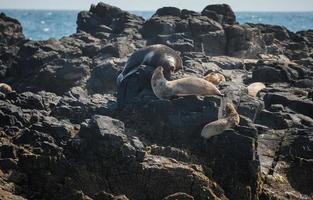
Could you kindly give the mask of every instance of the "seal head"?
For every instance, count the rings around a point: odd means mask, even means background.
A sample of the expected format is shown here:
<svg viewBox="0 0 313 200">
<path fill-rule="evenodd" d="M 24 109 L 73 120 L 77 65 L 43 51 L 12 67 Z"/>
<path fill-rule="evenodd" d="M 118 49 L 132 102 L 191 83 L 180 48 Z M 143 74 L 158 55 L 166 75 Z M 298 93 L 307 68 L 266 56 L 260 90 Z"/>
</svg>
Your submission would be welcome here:
<svg viewBox="0 0 313 200">
<path fill-rule="evenodd" d="M 140 65 L 147 65 L 157 68 L 155 67 L 162 66 L 164 69 L 164 74 L 167 79 L 169 79 L 171 74 L 181 68 L 182 68 L 182 60 L 180 57 L 180 53 L 165 45 L 159 44 L 155 44 L 157 45 L 152 45 L 134 52 L 129 58 L 123 70 L 119 75 L 117 79 L 117 83 L 118 85 L 125 79 L 135 73 L 138 69 Z"/>
</svg>

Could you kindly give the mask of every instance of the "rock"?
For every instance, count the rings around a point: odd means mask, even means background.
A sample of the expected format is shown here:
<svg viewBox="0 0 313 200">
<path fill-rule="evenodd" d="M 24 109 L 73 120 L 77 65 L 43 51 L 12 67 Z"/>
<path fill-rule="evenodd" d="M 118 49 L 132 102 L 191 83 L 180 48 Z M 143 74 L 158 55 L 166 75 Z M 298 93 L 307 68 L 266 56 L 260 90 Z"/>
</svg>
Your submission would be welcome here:
<svg viewBox="0 0 313 200">
<path fill-rule="evenodd" d="M 232 24 L 236 23 L 236 18 L 235 14 L 230 6 L 226 4 L 217 4 L 213 5 L 209 5 L 204 8 L 201 13 L 201 14 L 209 17 L 221 23 L 226 24 Z"/>
<path fill-rule="evenodd" d="M 193 200 L 195 199 L 191 196 L 185 193 L 179 193 L 181 192 L 177 193 L 176 193 L 168 196 L 163 199 L 164 200 Z"/>
<path fill-rule="evenodd" d="M 313 80 L 307 79 L 303 79 L 301 80 L 297 80 L 294 84 L 295 87 L 304 88 L 313 88 Z"/>
<path fill-rule="evenodd" d="M 236 57 L 255 58 L 256 58 L 259 53 L 263 53 L 264 51 L 264 42 L 261 35 L 259 30 L 248 26 L 242 25 L 230 25 L 232 26 L 227 26 L 225 27 L 225 31 L 227 38 L 227 55 Z"/>
<path fill-rule="evenodd" d="M 24 200 L 26 199 L 21 196 L 15 195 L 7 191 L 0 189 L 0 198 L 3 199 L 18 200 Z"/>
<path fill-rule="evenodd" d="M 143 22 L 143 18 L 137 16 L 113 6 L 101 2 L 96 5 L 92 5 L 89 12 L 83 11 L 78 14 L 77 25 L 77 31 L 84 31 L 93 35 L 97 36 L 97 33 L 102 32 L 119 34 L 127 31 L 127 29 L 135 29 L 134 33 L 140 28 Z"/>
<path fill-rule="evenodd" d="M 11 45 L 15 43 L 24 39 L 25 38 L 22 32 L 22 27 L 20 23 L 15 19 L 11 18 L 7 16 L 3 13 L 1 11 L 0 16 L 0 43 L 2 44 Z"/>
<path fill-rule="evenodd" d="M 303 176 L 303 174 L 309 173 L 311 164 L 308 159 L 309 151 L 303 150 L 298 151 L 300 147 L 300 149 L 307 149 L 312 143 L 309 134 L 311 130 L 300 130 L 292 129 L 285 132 L 280 148 L 280 152 L 279 150 L 276 154 L 276 160 L 272 166 L 273 168 L 267 176 L 268 180 L 264 186 L 264 190 L 263 195 L 266 197 L 271 196 L 277 198 L 294 198 L 303 199 L 308 198 L 312 191 L 311 189 L 302 184 L 308 183 L 312 181 L 310 176 Z M 283 190 L 289 192 L 280 192 Z M 300 174 L 298 170 L 302 170 Z M 302 182 L 298 182 L 299 179 Z M 272 188 L 278 188 L 274 190 Z"/>
<path fill-rule="evenodd" d="M 177 189 L 183 193 L 189 192 L 191 186 L 192 190 L 191 195 L 196 199 L 217 198 L 223 199 L 227 197 L 213 192 L 219 190 L 219 188 L 213 186 L 214 182 L 210 181 L 207 177 L 202 174 L 203 170 L 198 166 L 187 165 L 173 160 L 167 159 L 163 157 L 153 156 L 147 156 L 142 164 L 143 169 L 144 173 L 151 173 L 150 179 L 147 180 L 148 188 L 147 188 L 149 192 L 146 198 L 151 199 L 161 199 L 171 194 L 175 193 L 171 187 L 167 187 L 165 181 L 164 176 L 167 176 L 167 180 L 174 184 Z M 169 171 L 170 173 L 166 175 L 163 171 Z M 160 193 L 156 193 L 156 187 L 158 191 L 163 191 Z M 212 186 L 212 190 L 208 189 Z M 198 186 L 203 185 L 202 188 Z M 183 177 L 185 179 L 179 179 Z"/>
<path fill-rule="evenodd" d="M 127 38 L 123 37 L 119 37 L 121 38 L 116 38 L 116 42 L 115 42 L 111 44 L 106 45 L 105 47 L 101 49 L 101 53 L 105 54 L 109 54 L 109 55 L 114 57 L 119 58 L 125 57 L 133 51 L 134 49 L 133 45 L 129 42 Z"/>
<path fill-rule="evenodd" d="M 0 100 L 0 123 L 1 127 L 10 126 L 16 126 L 21 128 L 24 125 L 28 125 L 29 121 L 29 119 L 25 119 L 23 115 L 23 112 L 21 108 L 16 106 Z"/>
<path fill-rule="evenodd" d="M 298 78 L 299 74 L 294 70 L 286 66 L 278 64 L 270 66 L 259 66 L 255 68 L 252 72 L 252 79 L 249 81 L 256 82 L 270 83 L 281 82 L 292 82 L 292 80 L 294 80 Z"/>
<path fill-rule="evenodd" d="M 179 51 L 183 53 L 185 52 L 194 51 L 195 49 L 194 43 L 193 40 L 187 38 L 189 37 L 188 33 L 173 33 L 175 34 L 163 35 L 158 35 L 154 40 L 155 43 L 163 44 L 168 46 L 172 48 L 177 51 Z"/>
<path fill-rule="evenodd" d="M 88 59 L 81 58 L 77 60 L 61 60 L 57 63 L 53 65 L 46 65 L 41 71 L 39 75 L 38 80 L 39 84 L 48 91 L 58 93 L 56 94 L 61 94 L 67 91 L 72 87 L 82 84 L 87 78 L 90 74 L 90 69 L 88 65 Z"/>
<path fill-rule="evenodd" d="M 128 200 L 128 198 L 124 195 L 119 195 L 115 196 L 104 191 L 97 193 L 94 198 L 94 200 Z"/>
<path fill-rule="evenodd" d="M 311 118 L 313 118 L 313 113 L 311 108 L 313 108 L 313 102 L 308 100 L 303 100 L 299 98 L 294 95 L 287 93 L 269 93 L 264 96 L 264 100 L 265 104 L 267 107 L 273 104 L 281 104 L 295 111 L 307 116 Z"/>
<path fill-rule="evenodd" d="M 86 11 L 80 12 L 77 18 L 77 33 L 62 38 L 39 41 L 25 40 L 21 26 L 18 21 L 0 14 L 0 81 L 9 84 L 15 90 L 6 94 L 0 93 L 0 199 L 75 199 L 79 200 L 102 199 L 229 199 L 312 199 L 312 160 L 313 94 L 312 90 L 313 34 L 311 30 L 294 33 L 282 26 L 258 24 L 238 24 L 231 8 L 227 5 L 209 5 L 200 13 L 194 11 L 172 7 L 159 8 L 147 22 L 142 18 L 105 3 L 98 3 Z M 125 79 L 120 87 L 116 89 L 116 77 L 126 63 L 128 55 L 138 49 L 157 43 L 167 45 L 180 52 L 184 67 L 171 75 L 172 80 L 189 76 L 203 77 L 211 72 L 223 73 L 226 80 L 217 86 L 226 97 L 209 96 L 201 97 L 192 96 L 174 97 L 170 100 L 159 100 L 152 91 L 150 80 L 154 67 L 141 65 L 138 71 Z M 233 102 L 240 115 L 240 124 L 205 142 L 199 134 L 206 123 L 225 117 L 225 103 Z M 267 86 L 254 98 L 247 95 L 247 85 L 257 81 L 264 82 Z"/>
<path fill-rule="evenodd" d="M 111 63 L 101 63 L 92 70 L 91 76 L 87 83 L 90 91 L 92 91 L 92 93 L 101 93 L 112 92 L 116 91 L 117 88 L 116 83 L 116 79 L 121 69 L 120 67 L 115 64 Z"/>
<path fill-rule="evenodd" d="M 189 22 L 190 27 L 192 35 L 198 35 L 205 34 L 209 32 L 222 31 L 223 29 L 221 25 L 215 21 L 203 16 L 194 16 Z"/>
<path fill-rule="evenodd" d="M 214 173 L 218 173 L 214 177 L 218 182 L 222 183 L 222 187 L 228 192 L 228 197 L 232 199 L 245 199 L 251 197 L 251 195 L 256 194 L 259 189 L 259 185 L 256 184 L 256 181 L 260 178 L 259 171 L 259 162 L 256 156 L 255 141 L 253 138 L 241 135 L 234 131 L 228 130 L 229 131 L 224 131 L 224 133 L 208 141 L 203 147 L 205 150 L 205 155 L 208 159 L 209 164 L 212 169 Z M 230 147 L 236 143 L 236 148 Z M 239 179 L 235 177 L 243 177 Z M 248 190 L 242 188 L 250 188 Z"/>
<path fill-rule="evenodd" d="M 158 9 L 154 15 L 152 16 L 175 16 L 180 17 L 181 15 L 181 10 L 179 8 L 173 7 L 165 7 Z"/>
<path fill-rule="evenodd" d="M 270 128 L 275 129 L 285 129 L 289 128 L 290 124 L 281 114 L 277 113 L 272 113 L 265 110 L 262 110 L 258 115 L 255 122 L 259 124 L 264 125 Z"/>
<path fill-rule="evenodd" d="M 215 57 L 211 57 L 209 60 L 219 66 L 220 68 L 225 69 L 242 69 L 244 65 L 244 61 L 241 59 L 240 59 L 233 57 L 221 56 L 217 56 Z"/>
<path fill-rule="evenodd" d="M 32 129 L 37 131 L 42 132 L 48 133 L 57 140 L 65 140 L 72 137 L 75 133 L 76 131 L 74 126 L 70 123 L 66 121 L 58 121 L 56 118 L 52 117 L 44 117 L 41 123 L 40 121 L 39 123 L 33 124 Z"/>
<path fill-rule="evenodd" d="M 188 22 L 185 20 L 181 20 L 180 18 L 172 16 L 168 16 L 164 17 L 155 16 L 146 21 L 143 25 L 141 32 L 144 38 L 153 38 L 157 36 L 158 35 L 166 35 L 173 34 L 179 32 L 184 32 L 188 31 Z"/>
<path fill-rule="evenodd" d="M 224 31 L 217 31 L 205 34 L 204 34 L 200 36 L 202 41 L 203 47 L 203 51 L 207 54 L 205 55 L 214 56 L 225 55 L 226 47 L 227 43 L 227 39 Z"/>
</svg>

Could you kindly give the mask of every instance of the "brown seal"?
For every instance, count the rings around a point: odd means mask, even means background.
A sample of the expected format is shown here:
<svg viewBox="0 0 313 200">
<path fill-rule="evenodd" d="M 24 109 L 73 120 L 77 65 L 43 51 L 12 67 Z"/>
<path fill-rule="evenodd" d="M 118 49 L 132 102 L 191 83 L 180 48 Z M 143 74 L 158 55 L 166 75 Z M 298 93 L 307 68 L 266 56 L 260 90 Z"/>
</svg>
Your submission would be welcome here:
<svg viewBox="0 0 313 200">
<path fill-rule="evenodd" d="M 253 97 L 256 97 L 259 91 L 265 88 L 266 88 L 265 84 L 261 82 L 256 82 L 251 84 L 247 87 L 248 91 L 248 94 Z"/>
<path fill-rule="evenodd" d="M 166 78 L 170 78 L 171 73 L 176 71 L 180 68 L 182 67 L 182 60 L 180 57 L 180 53 L 165 45 L 159 44 L 155 44 L 157 45 L 152 45 L 145 48 L 143 48 L 133 53 L 128 59 L 123 70 L 119 75 L 117 79 L 117 84 L 119 85 L 124 79 L 137 71 L 140 65 L 146 65 L 151 66 L 155 68 L 159 66 L 163 66 L 165 71 L 164 73 Z"/>
<path fill-rule="evenodd" d="M 223 74 L 216 72 L 213 72 L 209 73 L 206 77 L 205 75 L 204 79 L 216 85 L 220 84 L 221 82 L 225 82 L 226 80 Z"/>
<path fill-rule="evenodd" d="M 163 99 L 169 99 L 174 96 L 183 96 L 194 95 L 201 96 L 212 95 L 216 95 L 223 96 L 216 86 L 202 78 L 194 77 L 188 77 L 175 80 L 171 81 L 166 80 L 163 73 L 163 67 L 160 66 L 155 69 L 151 79 L 151 85 L 154 93 L 158 98 Z"/>
<path fill-rule="evenodd" d="M 0 92 L 1 92 L 5 94 L 12 92 L 12 90 L 11 86 L 5 83 L 0 83 Z"/>
<path fill-rule="evenodd" d="M 228 117 L 214 121 L 204 126 L 204 127 L 201 132 L 201 136 L 206 139 L 208 139 L 216 135 L 222 134 L 221 133 L 225 130 L 231 128 L 239 124 L 240 120 L 240 117 L 233 105 L 232 103 L 227 103 L 226 106 L 226 111 L 228 115 Z"/>
</svg>

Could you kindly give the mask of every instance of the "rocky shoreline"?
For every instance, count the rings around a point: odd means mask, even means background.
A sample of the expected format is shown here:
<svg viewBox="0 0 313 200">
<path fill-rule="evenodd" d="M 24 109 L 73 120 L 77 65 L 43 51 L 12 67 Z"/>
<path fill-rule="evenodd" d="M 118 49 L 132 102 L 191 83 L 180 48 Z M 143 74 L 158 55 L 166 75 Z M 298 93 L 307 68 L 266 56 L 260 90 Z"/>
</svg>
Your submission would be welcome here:
<svg viewBox="0 0 313 200">
<path fill-rule="evenodd" d="M 10 84 L 14 92 L 0 92 L 0 199 L 75 199 L 79 200 L 136 199 L 232 199 L 236 200 L 257 199 L 313 199 L 313 30 L 292 32 L 283 27 L 263 24 L 238 24 L 233 10 L 227 5 L 208 5 L 201 13 L 172 7 L 161 8 L 148 20 L 104 3 L 91 6 L 90 10 L 80 12 L 77 19 L 77 33 L 57 40 L 35 41 L 25 39 L 20 22 L 0 13 L 0 82 Z M 150 71 L 145 68 L 127 80 L 125 104 L 121 110 L 116 107 L 116 78 L 127 60 L 127 56 L 137 49 L 156 43 L 164 44 L 180 52 L 184 68 L 173 75 L 173 80 L 187 75 L 202 77 L 212 71 L 219 71 L 225 75 L 226 81 L 218 87 L 228 97 L 224 98 L 215 96 L 199 97 L 191 96 L 168 100 L 159 100 L 153 93 L 146 75 Z M 225 99 L 232 100 L 240 115 L 240 124 L 233 129 L 227 130 L 222 134 L 205 141 L 200 136 L 201 129 L 206 124 L 224 116 Z M 247 95 L 246 90 L 248 83 L 263 82 L 267 87 L 260 92 L 256 98 Z"/>
</svg>

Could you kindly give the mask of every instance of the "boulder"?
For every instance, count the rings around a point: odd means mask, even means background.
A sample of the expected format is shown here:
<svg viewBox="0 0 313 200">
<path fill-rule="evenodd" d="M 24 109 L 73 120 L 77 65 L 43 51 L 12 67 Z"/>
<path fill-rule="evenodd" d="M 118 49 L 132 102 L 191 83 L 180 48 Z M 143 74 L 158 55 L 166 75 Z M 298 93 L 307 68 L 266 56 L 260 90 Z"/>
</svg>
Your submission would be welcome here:
<svg viewBox="0 0 313 200">
<path fill-rule="evenodd" d="M 264 42 L 261 34 L 259 30 L 245 25 L 230 25 L 225 27 L 225 31 L 227 38 L 227 55 L 236 57 L 255 58 L 256 58 L 259 53 L 264 53 Z"/>
<path fill-rule="evenodd" d="M 20 22 L 15 19 L 11 18 L 7 16 L 3 13 L 1 11 L 0 16 L 0 44 L 7 45 L 11 45 L 20 41 L 24 40 L 25 37 L 24 36 L 22 31 L 22 27 L 20 23 Z"/>
<path fill-rule="evenodd" d="M 204 8 L 201 13 L 202 15 L 207 16 L 219 22 L 224 24 L 228 24 L 232 25 L 232 24 L 236 23 L 236 17 L 234 12 L 230 6 L 226 4 L 217 4 L 213 5 L 209 5 Z"/>
<path fill-rule="evenodd" d="M 89 11 L 83 11 L 78 14 L 77 25 L 77 32 L 83 31 L 91 34 L 98 37 L 98 33 L 111 33 L 116 34 L 127 33 L 131 33 L 127 30 L 132 29 L 132 34 L 136 34 L 144 21 L 143 18 L 139 17 L 128 12 L 124 11 L 119 8 L 101 2 L 96 5 L 92 5 Z"/>
</svg>

